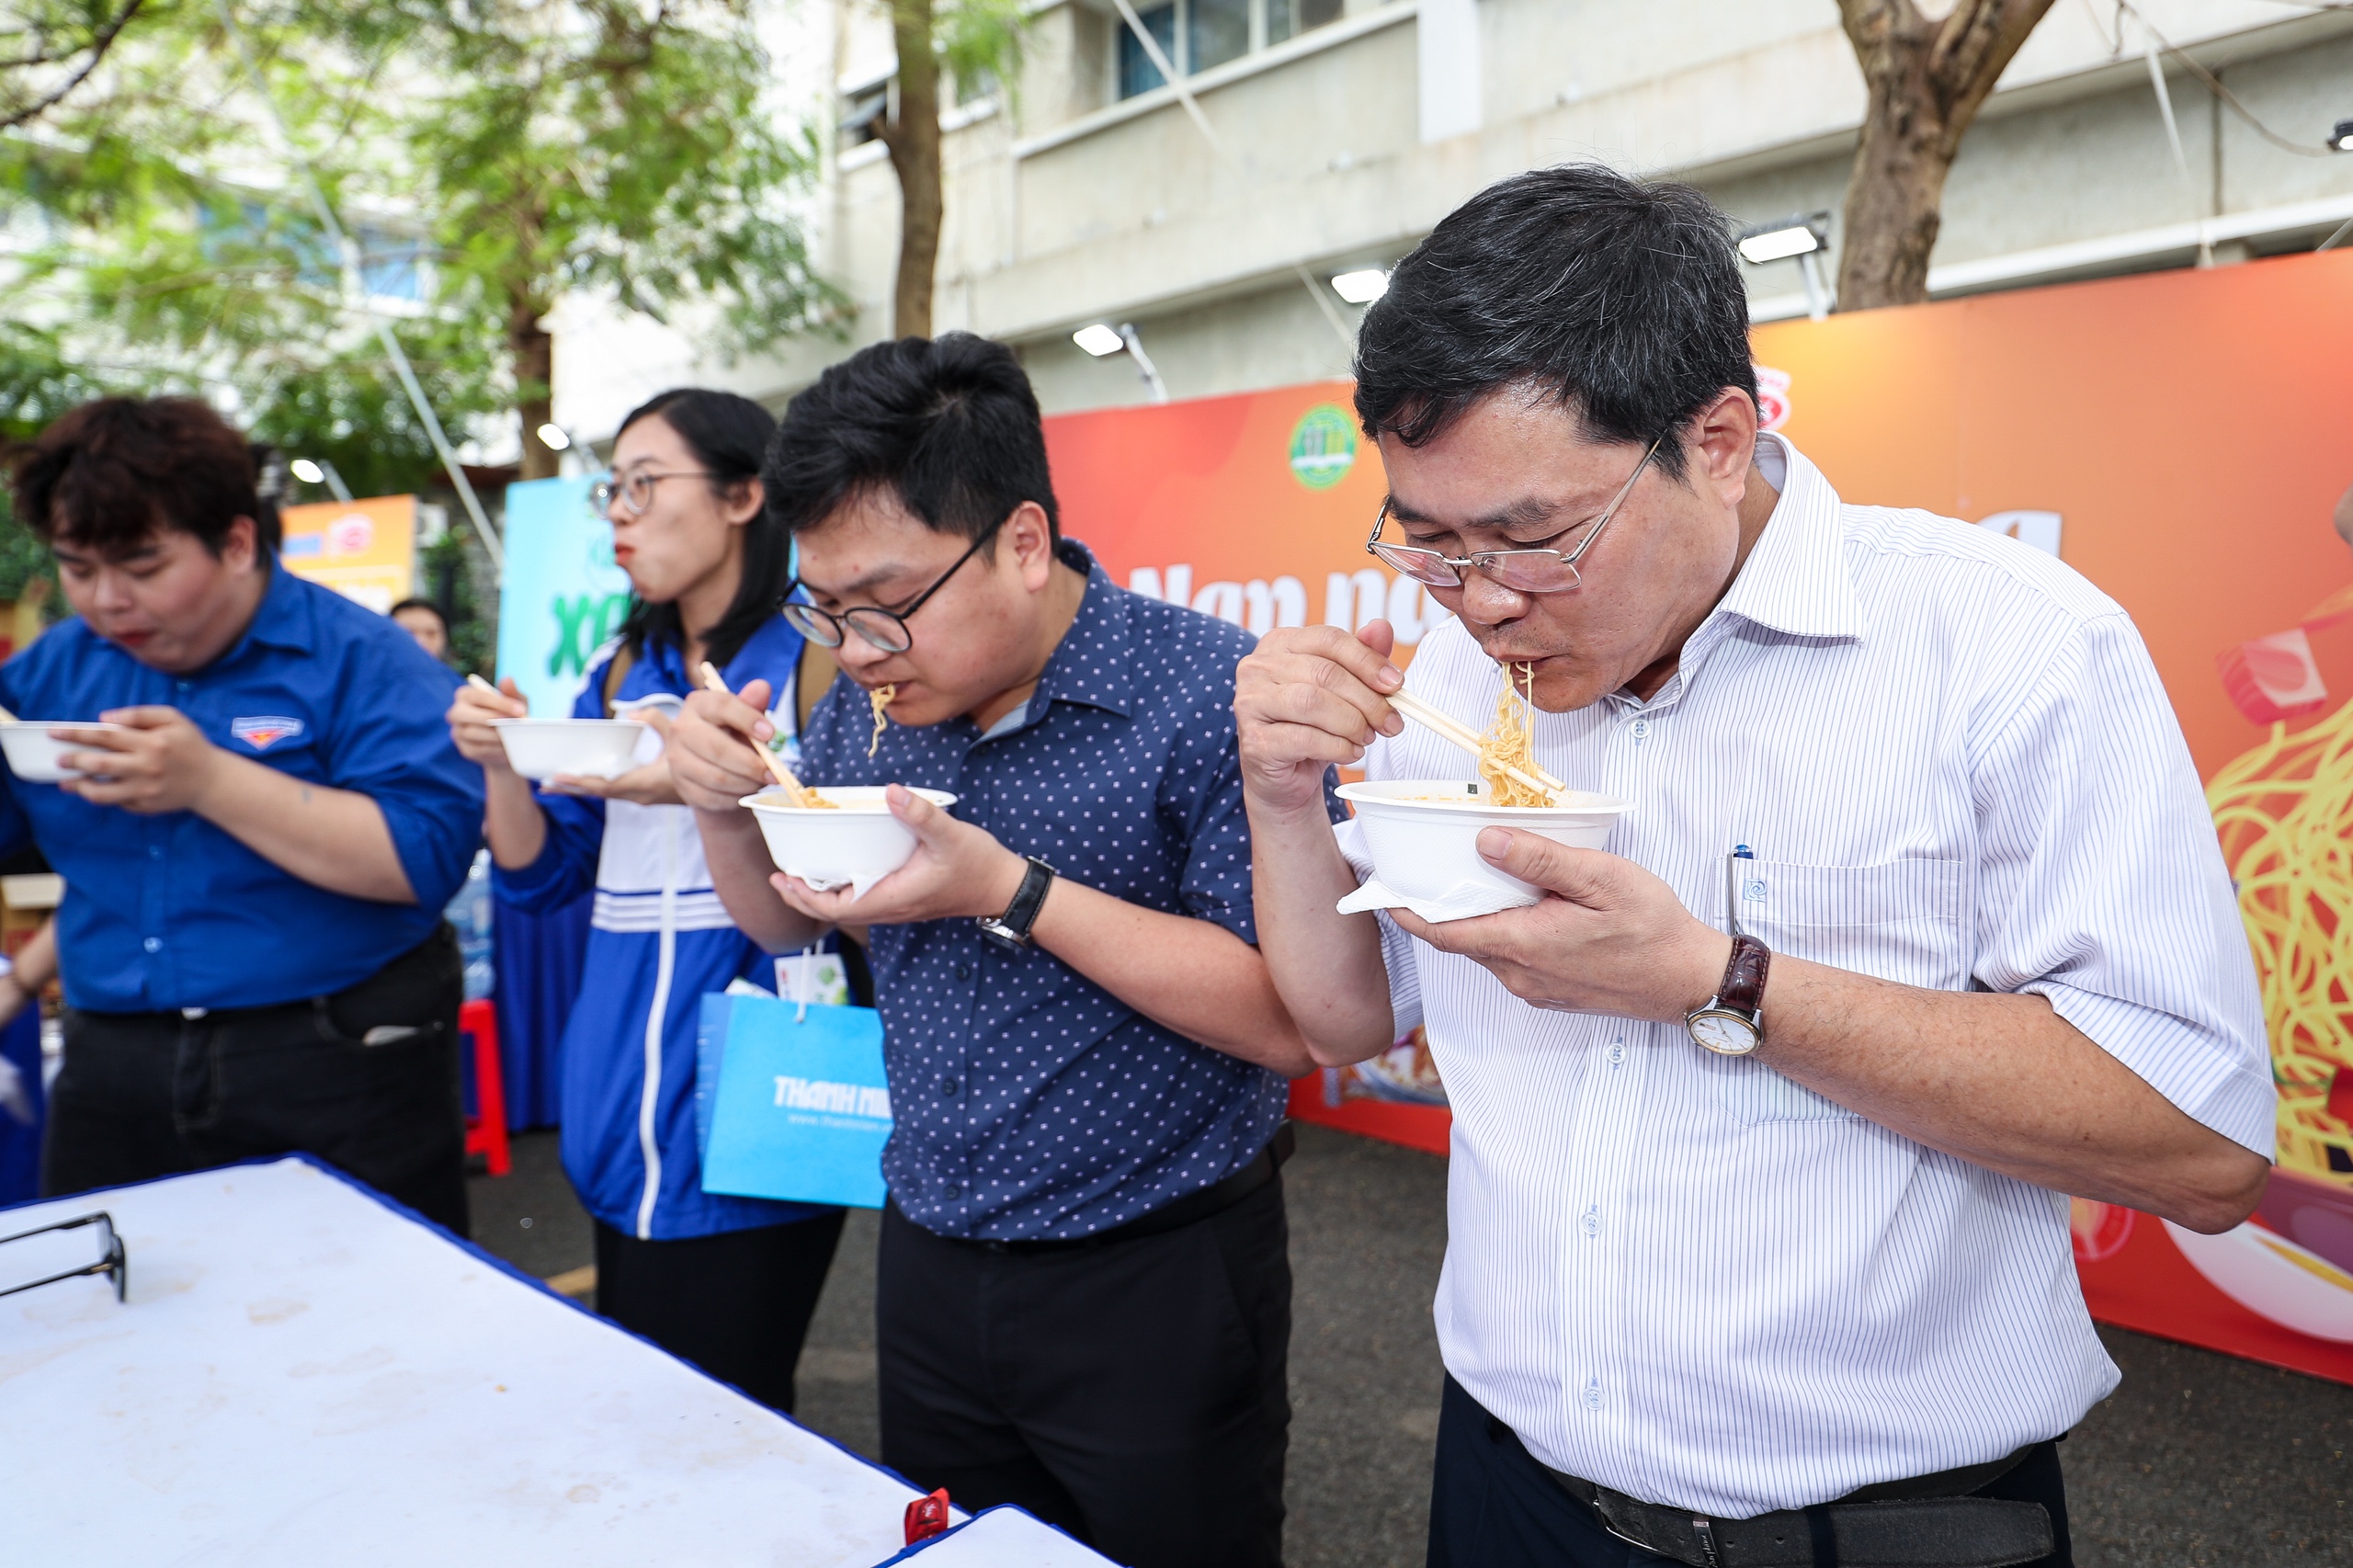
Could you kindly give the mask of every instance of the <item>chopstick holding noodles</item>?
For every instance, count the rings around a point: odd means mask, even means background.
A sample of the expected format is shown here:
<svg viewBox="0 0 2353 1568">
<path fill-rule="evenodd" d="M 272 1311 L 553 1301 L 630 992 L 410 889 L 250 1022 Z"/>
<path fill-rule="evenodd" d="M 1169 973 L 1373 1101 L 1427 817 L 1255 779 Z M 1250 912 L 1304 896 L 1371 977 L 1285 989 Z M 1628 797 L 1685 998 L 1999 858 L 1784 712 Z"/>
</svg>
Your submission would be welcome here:
<svg viewBox="0 0 2353 1568">
<path fill-rule="evenodd" d="M 1389 699 L 1397 711 L 1484 761 L 1488 748 L 1483 737 L 1451 716 L 1402 690 L 1392 695 Z M 1531 762 L 1527 768 L 1507 765 L 1498 769 L 1515 782 L 1538 794 L 1556 799 L 1567 791 L 1567 785 Z"/>
<path fill-rule="evenodd" d="M 761 756 L 779 785 L 784 789 L 794 805 L 806 809 L 829 809 L 832 805 L 799 781 L 778 752 L 767 747 L 758 747 Z M 718 671 L 709 661 L 703 661 L 699 669 L 705 688 L 725 695 L 733 695 Z"/>
</svg>

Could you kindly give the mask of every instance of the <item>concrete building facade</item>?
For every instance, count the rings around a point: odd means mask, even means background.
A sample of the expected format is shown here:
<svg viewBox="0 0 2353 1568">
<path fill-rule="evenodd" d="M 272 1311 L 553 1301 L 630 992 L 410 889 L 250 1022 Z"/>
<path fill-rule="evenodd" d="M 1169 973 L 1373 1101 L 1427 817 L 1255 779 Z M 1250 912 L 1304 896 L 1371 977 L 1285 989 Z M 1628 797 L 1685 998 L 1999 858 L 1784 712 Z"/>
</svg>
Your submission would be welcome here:
<svg viewBox="0 0 2353 1568">
<path fill-rule="evenodd" d="M 1827 210 L 1831 263 L 1866 88 L 1831 0 L 1046 0 L 1031 13 L 1017 81 L 972 87 L 943 113 L 946 210 L 934 326 L 976 330 L 1017 346 L 1050 412 L 1142 402 L 1153 395 L 1125 354 L 1095 359 L 1071 342 L 1077 327 L 1132 323 L 1172 397 L 1203 396 L 1345 375 L 1358 308 L 1332 290 L 1335 274 L 1390 265 L 1472 191 L 1519 169 L 1582 159 L 1694 182 L 1744 224 Z M 1986 105 L 1952 172 L 1929 283 L 1938 296 L 2168 267 L 2225 264 L 2320 244 L 2353 218 L 2353 156 L 2325 150 L 2332 127 L 2353 117 L 2353 11 L 2259 0 L 2058 0 Z M 870 119 L 888 108 L 892 59 L 886 17 L 870 0 L 803 0 L 775 28 L 776 49 L 824 140 L 824 174 L 807 206 L 814 253 L 857 306 L 850 335 L 729 362 L 665 330 L 574 301 L 558 318 L 557 402 L 564 424 L 600 437 L 640 395 L 686 379 L 725 383 L 778 404 L 835 358 L 889 335 L 899 191 Z M 1805 312 L 1798 262 L 1747 268 L 1757 320 Z"/>
</svg>

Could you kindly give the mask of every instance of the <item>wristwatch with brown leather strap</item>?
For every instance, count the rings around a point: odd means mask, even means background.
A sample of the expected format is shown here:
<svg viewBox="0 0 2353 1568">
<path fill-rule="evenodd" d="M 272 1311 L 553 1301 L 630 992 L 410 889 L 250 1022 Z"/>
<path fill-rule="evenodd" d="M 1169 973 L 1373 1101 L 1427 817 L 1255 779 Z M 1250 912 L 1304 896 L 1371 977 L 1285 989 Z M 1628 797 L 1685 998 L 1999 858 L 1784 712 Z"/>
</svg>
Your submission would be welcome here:
<svg viewBox="0 0 2353 1568">
<path fill-rule="evenodd" d="M 1745 934 L 1734 934 L 1729 962 L 1715 997 L 1686 1016 L 1687 1028 L 1695 1042 L 1716 1054 L 1733 1056 L 1751 1054 L 1762 1042 L 1761 1001 L 1771 954 L 1765 945 Z"/>
</svg>

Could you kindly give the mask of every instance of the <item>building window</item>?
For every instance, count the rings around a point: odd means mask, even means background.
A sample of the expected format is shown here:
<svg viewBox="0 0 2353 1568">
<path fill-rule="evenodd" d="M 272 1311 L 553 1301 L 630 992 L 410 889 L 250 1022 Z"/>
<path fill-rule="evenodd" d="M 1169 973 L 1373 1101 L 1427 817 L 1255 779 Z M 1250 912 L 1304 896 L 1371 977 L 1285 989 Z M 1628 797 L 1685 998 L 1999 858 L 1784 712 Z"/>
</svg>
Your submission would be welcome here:
<svg viewBox="0 0 2353 1568">
<path fill-rule="evenodd" d="M 891 82 L 887 79 L 844 96 L 844 107 L 839 127 L 839 148 L 845 150 L 880 139 L 879 127 L 888 111 Z"/>
<path fill-rule="evenodd" d="M 1138 12 L 1138 19 L 1181 75 L 1202 72 L 1341 18 L 1345 0 L 1166 0 L 1162 4 Z M 1123 99 L 1164 85 L 1164 77 L 1131 28 L 1120 27 L 1118 55 L 1118 93 Z"/>
</svg>

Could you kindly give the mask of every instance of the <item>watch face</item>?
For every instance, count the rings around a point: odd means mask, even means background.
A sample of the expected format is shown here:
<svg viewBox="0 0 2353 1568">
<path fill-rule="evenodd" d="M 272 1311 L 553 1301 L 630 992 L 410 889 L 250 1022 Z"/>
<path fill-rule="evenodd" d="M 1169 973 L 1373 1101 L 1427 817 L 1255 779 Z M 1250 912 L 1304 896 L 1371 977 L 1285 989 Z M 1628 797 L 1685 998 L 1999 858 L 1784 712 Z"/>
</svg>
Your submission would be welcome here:
<svg viewBox="0 0 2353 1568">
<path fill-rule="evenodd" d="M 1746 1019 L 1729 1012 L 1711 1010 L 1699 1013 L 1688 1019 L 1688 1028 L 1694 1040 L 1704 1048 L 1720 1054 L 1737 1055 L 1753 1051 L 1759 1042 L 1759 1034 Z"/>
</svg>

